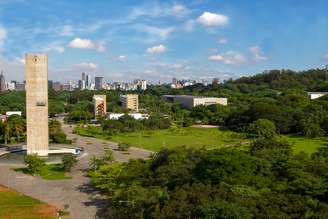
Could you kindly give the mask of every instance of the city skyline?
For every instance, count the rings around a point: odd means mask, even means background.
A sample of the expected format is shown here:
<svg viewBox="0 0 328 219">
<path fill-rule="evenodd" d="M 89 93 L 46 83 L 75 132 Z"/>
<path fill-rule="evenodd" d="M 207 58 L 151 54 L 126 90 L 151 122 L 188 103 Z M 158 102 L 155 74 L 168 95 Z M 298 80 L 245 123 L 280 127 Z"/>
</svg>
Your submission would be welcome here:
<svg viewBox="0 0 328 219">
<path fill-rule="evenodd" d="M 173 78 L 216 78 L 224 79 L 259 73 L 265 70 L 287 68 L 295 70 L 323 67 L 328 61 L 328 30 L 324 28 L 328 23 L 328 17 L 325 11 L 328 5 L 327 1 L 319 0 L 314 2 L 304 1 L 282 1 L 278 4 L 274 1 L 254 1 L 250 2 L 236 1 L 217 1 L 195 0 L 190 2 L 184 1 L 136 1 L 112 2 L 104 1 L 76 3 L 64 1 L 35 1 L 31 4 L 24 0 L 7 1 L 0 0 L 0 69 L 3 69 L 8 80 L 24 80 L 23 55 L 28 52 L 46 52 L 49 56 L 49 78 L 55 81 L 62 81 L 74 80 L 80 76 L 81 72 L 88 72 L 92 77 L 101 76 L 110 81 L 130 81 L 136 78 L 141 78 L 151 82 L 169 82 Z"/>
</svg>

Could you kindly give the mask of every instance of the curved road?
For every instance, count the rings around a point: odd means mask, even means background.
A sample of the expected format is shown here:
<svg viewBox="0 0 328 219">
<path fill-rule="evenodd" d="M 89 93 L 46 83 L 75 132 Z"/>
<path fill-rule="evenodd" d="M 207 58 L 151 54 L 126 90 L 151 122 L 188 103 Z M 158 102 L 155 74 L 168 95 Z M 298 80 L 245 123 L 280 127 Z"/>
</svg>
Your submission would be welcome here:
<svg viewBox="0 0 328 219">
<path fill-rule="evenodd" d="M 89 179 L 86 175 L 88 168 L 88 164 L 90 157 L 94 155 L 98 156 L 103 154 L 105 146 L 116 150 L 117 144 L 112 142 L 97 139 L 93 138 L 83 137 L 72 133 L 72 128 L 67 125 L 63 125 L 63 129 L 70 139 L 75 139 L 73 145 L 84 148 L 85 154 L 81 156 L 77 165 L 73 168 L 71 174 L 70 172 L 71 179 L 63 180 L 44 180 L 39 177 L 35 177 L 16 172 L 11 170 L 12 166 L 0 165 L 0 184 L 7 186 L 15 190 L 32 197 L 60 208 L 66 207 L 70 213 L 70 218 L 75 219 L 86 219 L 101 218 L 106 208 L 105 203 L 100 194 L 91 188 Z M 131 158 L 140 158 L 144 159 L 149 157 L 151 152 L 146 150 L 135 148 L 129 148 L 129 154 L 123 154 L 119 151 L 113 150 L 114 157 L 117 161 L 122 162 L 128 161 Z"/>
</svg>

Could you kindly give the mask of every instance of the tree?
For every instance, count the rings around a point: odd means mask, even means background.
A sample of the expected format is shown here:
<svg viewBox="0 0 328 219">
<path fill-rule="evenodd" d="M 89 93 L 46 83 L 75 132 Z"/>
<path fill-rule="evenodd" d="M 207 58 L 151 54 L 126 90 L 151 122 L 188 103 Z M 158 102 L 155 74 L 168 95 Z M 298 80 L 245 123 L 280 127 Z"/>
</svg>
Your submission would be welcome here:
<svg viewBox="0 0 328 219">
<path fill-rule="evenodd" d="M 40 169 L 45 165 L 45 160 L 44 160 L 36 155 L 38 154 L 34 154 L 32 155 L 27 155 L 24 157 L 24 161 L 26 165 L 27 163 L 27 170 L 30 174 L 34 175 L 38 173 L 39 173 Z"/>
<path fill-rule="evenodd" d="M 55 120 L 51 120 L 49 123 L 49 138 L 53 143 L 66 144 L 71 144 L 71 140 L 68 140 L 66 134 L 62 131 L 61 124 L 59 121 Z"/>
<path fill-rule="evenodd" d="M 62 159 L 62 163 L 64 170 L 69 172 L 70 171 L 72 170 L 70 169 L 76 165 L 78 161 L 75 155 L 71 154 L 65 154 Z"/>
<path fill-rule="evenodd" d="M 274 123 L 272 121 L 265 119 L 258 119 L 249 125 L 248 132 L 254 136 L 256 137 L 271 138 L 275 137 L 277 135 L 276 131 L 276 127 Z"/>
</svg>

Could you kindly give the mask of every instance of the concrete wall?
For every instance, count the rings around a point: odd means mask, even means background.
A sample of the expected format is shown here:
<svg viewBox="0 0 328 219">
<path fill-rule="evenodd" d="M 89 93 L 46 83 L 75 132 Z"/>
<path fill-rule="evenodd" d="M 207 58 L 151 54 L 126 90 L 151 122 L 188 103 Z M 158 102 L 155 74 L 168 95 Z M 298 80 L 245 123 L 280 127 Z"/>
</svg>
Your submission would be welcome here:
<svg viewBox="0 0 328 219">
<path fill-rule="evenodd" d="M 26 54 L 25 58 L 26 84 L 26 106 L 27 128 L 27 153 L 32 154 L 36 153 L 40 156 L 47 156 L 49 147 L 48 118 L 48 59 L 47 55 L 43 54 Z"/>
</svg>

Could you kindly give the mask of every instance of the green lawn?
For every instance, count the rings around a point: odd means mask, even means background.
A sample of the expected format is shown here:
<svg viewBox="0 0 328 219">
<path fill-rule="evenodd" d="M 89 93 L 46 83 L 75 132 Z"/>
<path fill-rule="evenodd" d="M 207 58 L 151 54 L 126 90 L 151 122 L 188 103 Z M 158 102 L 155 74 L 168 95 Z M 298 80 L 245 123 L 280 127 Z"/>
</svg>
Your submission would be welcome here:
<svg viewBox="0 0 328 219">
<path fill-rule="evenodd" d="M 5 188 L 0 186 L 0 219 L 55 219 L 57 210 L 53 207 L 34 199 L 14 191 Z"/>
<path fill-rule="evenodd" d="M 61 164 L 49 164 L 42 167 L 39 174 L 38 175 L 44 179 L 49 180 L 59 180 L 68 179 L 71 177 L 67 177 L 65 174 L 65 172 Z M 19 171 L 20 171 L 27 174 L 28 172 L 26 168 L 17 168 L 14 170 Z"/>
<path fill-rule="evenodd" d="M 128 133 L 111 136 L 102 134 L 101 128 L 97 127 L 89 127 L 87 128 L 77 128 L 76 131 L 79 135 L 94 137 L 101 139 L 110 140 L 116 142 L 128 143 L 132 146 L 148 149 L 154 151 L 159 151 L 162 147 L 173 148 L 179 146 L 197 147 L 197 148 L 205 146 L 205 147 L 210 149 L 215 148 L 237 146 L 244 145 L 242 146 L 247 146 L 251 140 L 246 138 L 245 135 L 229 131 L 225 131 L 216 129 L 196 128 L 180 128 L 161 130 L 156 130 Z M 296 153 L 303 151 L 310 154 L 316 151 L 316 149 L 323 146 L 328 143 L 328 138 L 308 138 L 300 136 L 290 136 L 283 136 L 283 138 L 290 142 L 293 146 L 294 152 Z"/>
<path fill-rule="evenodd" d="M 323 146 L 327 144 L 328 142 L 328 138 L 305 138 L 307 137 L 288 135 L 290 136 L 283 136 L 283 138 L 290 142 L 293 146 L 294 144 L 293 150 L 294 148 L 294 153 L 298 153 L 302 151 L 306 153 L 310 154 L 316 151 L 318 148 Z"/>
<path fill-rule="evenodd" d="M 111 137 L 111 140 L 117 142 L 124 142 L 136 147 L 140 147 L 151 150 L 155 151 L 159 151 L 163 147 L 169 148 L 173 148 L 179 146 L 184 146 L 193 147 L 197 148 L 204 147 L 212 149 L 213 148 L 228 147 L 235 146 L 247 143 L 248 141 L 247 139 L 243 138 L 241 134 L 236 133 L 228 131 L 219 131 L 216 129 L 188 128 L 180 128 L 176 129 L 172 129 L 140 132 L 124 134 L 116 135 Z"/>
</svg>

